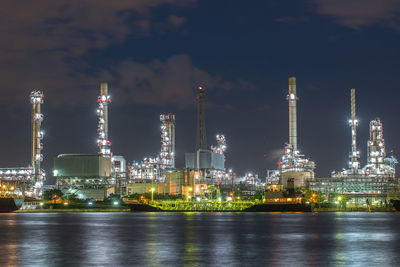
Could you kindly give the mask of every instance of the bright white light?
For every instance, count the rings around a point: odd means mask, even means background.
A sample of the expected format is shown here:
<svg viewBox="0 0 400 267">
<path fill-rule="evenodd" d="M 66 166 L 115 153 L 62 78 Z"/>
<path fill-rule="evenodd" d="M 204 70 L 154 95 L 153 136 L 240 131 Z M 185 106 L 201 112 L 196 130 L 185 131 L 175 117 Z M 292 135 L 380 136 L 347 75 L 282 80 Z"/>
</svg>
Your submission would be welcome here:
<svg viewBox="0 0 400 267">
<path fill-rule="evenodd" d="M 118 201 L 114 201 L 113 204 L 114 205 L 118 205 L 120 203 Z"/>
</svg>

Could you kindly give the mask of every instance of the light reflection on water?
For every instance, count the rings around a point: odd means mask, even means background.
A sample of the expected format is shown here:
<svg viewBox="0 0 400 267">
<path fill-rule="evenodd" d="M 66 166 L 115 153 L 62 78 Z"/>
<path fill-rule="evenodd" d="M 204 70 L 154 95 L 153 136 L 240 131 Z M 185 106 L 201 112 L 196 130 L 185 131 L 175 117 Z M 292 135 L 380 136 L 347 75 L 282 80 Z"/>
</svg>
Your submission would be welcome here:
<svg viewBox="0 0 400 267">
<path fill-rule="evenodd" d="M 400 264 L 400 213 L 394 213 L 164 213 L 103 213 L 47 214 L 0 214 L 0 266 L 200 266 L 278 265 L 285 266 L 318 265 L 394 266 Z"/>
</svg>

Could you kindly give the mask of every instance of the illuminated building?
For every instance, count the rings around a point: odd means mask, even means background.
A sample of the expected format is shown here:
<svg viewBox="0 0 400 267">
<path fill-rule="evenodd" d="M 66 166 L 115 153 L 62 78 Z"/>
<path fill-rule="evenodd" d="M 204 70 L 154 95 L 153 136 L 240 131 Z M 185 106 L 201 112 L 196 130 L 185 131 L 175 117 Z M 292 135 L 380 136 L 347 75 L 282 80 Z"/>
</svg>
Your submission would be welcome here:
<svg viewBox="0 0 400 267">
<path fill-rule="evenodd" d="M 286 144 L 284 154 L 278 164 L 279 170 L 279 176 L 280 184 L 286 187 L 289 178 L 293 178 L 295 187 L 306 187 L 306 181 L 314 178 L 315 163 L 305 158 L 299 151 L 297 145 L 297 100 L 296 77 L 289 77 L 289 93 L 287 99 L 289 103 L 289 143 Z"/>
</svg>

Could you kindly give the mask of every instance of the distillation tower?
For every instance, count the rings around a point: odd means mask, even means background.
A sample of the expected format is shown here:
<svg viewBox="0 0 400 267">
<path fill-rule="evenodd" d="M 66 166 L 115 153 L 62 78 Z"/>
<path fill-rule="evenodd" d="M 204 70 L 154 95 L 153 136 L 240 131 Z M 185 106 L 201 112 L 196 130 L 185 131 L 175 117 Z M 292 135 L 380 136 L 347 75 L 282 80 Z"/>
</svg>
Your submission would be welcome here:
<svg viewBox="0 0 400 267">
<path fill-rule="evenodd" d="M 175 168 L 175 114 L 169 113 L 164 115 L 160 115 L 161 127 L 161 151 L 159 156 L 161 168 L 165 169 L 170 169 Z"/>
<path fill-rule="evenodd" d="M 214 181 L 218 183 L 223 182 L 221 183 L 225 183 L 232 180 L 234 174 L 231 169 L 228 173 L 225 168 L 223 169 L 213 169 L 209 172 Z M 211 151 L 216 155 L 221 155 L 223 158 L 223 162 L 225 166 L 226 159 L 225 154 L 227 148 L 226 139 L 224 135 L 216 135 L 217 146 L 211 146 Z"/>
<path fill-rule="evenodd" d="M 372 176 L 384 176 L 395 177 L 395 165 L 397 164 L 397 160 L 393 156 L 389 158 L 386 157 L 386 153 L 385 142 L 383 136 L 383 125 L 380 119 L 376 118 L 370 122 L 369 129 L 369 134 L 370 136 L 367 145 L 367 164 L 364 168 L 365 175 Z"/>
<path fill-rule="evenodd" d="M 111 98 L 108 92 L 108 84 L 104 82 L 101 85 L 100 95 L 97 100 L 98 106 L 97 112 L 98 120 L 98 139 L 97 141 L 99 149 L 99 153 L 105 157 L 111 157 L 111 141 L 109 141 L 108 130 L 108 106 L 111 102 Z"/>
<path fill-rule="evenodd" d="M 352 150 L 349 156 L 350 160 L 349 165 L 349 169 L 350 173 L 348 174 L 354 174 L 354 175 L 358 174 L 360 166 L 359 160 L 360 156 L 360 154 L 358 150 L 357 149 L 357 133 L 358 121 L 356 118 L 356 107 L 355 90 L 353 87 L 351 90 L 351 118 L 349 121 L 349 125 L 351 128 L 352 137 L 352 141 L 351 146 Z"/>
<path fill-rule="evenodd" d="M 224 135 L 216 135 L 217 145 L 215 146 L 211 146 L 211 149 L 214 153 L 224 155 L 224 154 L 226 150 L 226 139 Z M 224 162 L 225 160 L 225 155 L 224 157 Z"/>
<path fill-rule="evenodd" d="M 385 164 L 384 160 L 386 156 L 385 144 L 383 136 L 383 126 L 379 118 L 375 118 L 377 119 L 370 121 L 369 129 L 370 137 L 367 144 L 367 164 L 371 169 L 376 170 L 377 174 L 380 174 Z"/>
<path fill-rule="evenodd" d="M 297 99 L 296 78 L 291 76 L 288 80 L 289 84 L 289 92 L 287 98 L 289 105 L 289 143 L 286 144 L 285 149 L 284 155 L 279 163 L 280 183 L 286 187 L 288 179 L 294 179 L 294 187 L 301 187 L 305 186 L 306 180 L 314 178 L 314 172 L 315 166 L 314 162 L 304 158 L 304 156 L 300 154 L 297 145 Z"/>
<path fill-rule="evenodd" d="M 42 186 L 43 186 L 44 174 L 41 170 L 41 163 L 43 159 L 42 151 L 43 147 L 42 141 L 43 137 L 43 133 L 41 129 L 41 125 L 43 120 L 43 115 L 41 112 L 41 105 L 44 101 L 43 99 L 44 97 L 43 92 L 35 90 L 31 92 L 30 97 L 30 101 L 32 105 L 32 154 L 31 158 L 32 172 L 33 183 L 34 187 L 33 190 L 33 194 L 37 196 L 40 195 Z"/>
</svg>

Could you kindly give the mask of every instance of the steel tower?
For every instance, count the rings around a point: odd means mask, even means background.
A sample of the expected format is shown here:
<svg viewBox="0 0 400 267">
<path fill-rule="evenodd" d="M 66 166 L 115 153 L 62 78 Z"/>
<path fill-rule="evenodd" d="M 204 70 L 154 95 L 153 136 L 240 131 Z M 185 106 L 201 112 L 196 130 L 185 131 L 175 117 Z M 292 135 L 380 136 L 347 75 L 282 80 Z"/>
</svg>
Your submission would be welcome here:
<svg viewBox="0 0 400 267">
<path fill-rule="evenodd" d="M 100 87 L 101 91 L 97 101 L 98 103 L 97 116 L 98 114 L 98 138 L 97 142 L 99 147 L 99 153 L 105 157 L 111 157 L 111 142 L 108 138 L 108 106 L 111 102 L 111 98 L 108 94 L 108 85 L 106 82 L 102 82 Z"/>
<path fill-rule="evenodd" d="M 41 112 L 41 105 L 44 101 L 43 99 L 44 97 L 43 92 L 35 90 L 30 93 L 30 101 L 32 105 L 32 151 L 31 160 L 32 170 L 34 189 L 34 193 L 39 196 L 40 192 L 42 183 L 42 179 L 40 166 L 43 159 L 43 154 L 42 156 L 41 152 L 43 148 L 43 145 L 41 141 L 43 138 L 43 133 L 41 130 L 41 124 L 43 120 L 43 115 Z"/>
<path fill-rule="evenodd" d="M 204 89 L 202 86 L 198 86 L 197 91 L 198 89 L 198 136 L 197 149 L 207 149 L 206 138 L 206 132 L 204 120 Z"/>
</svg>

